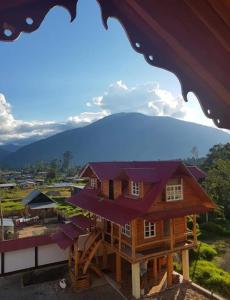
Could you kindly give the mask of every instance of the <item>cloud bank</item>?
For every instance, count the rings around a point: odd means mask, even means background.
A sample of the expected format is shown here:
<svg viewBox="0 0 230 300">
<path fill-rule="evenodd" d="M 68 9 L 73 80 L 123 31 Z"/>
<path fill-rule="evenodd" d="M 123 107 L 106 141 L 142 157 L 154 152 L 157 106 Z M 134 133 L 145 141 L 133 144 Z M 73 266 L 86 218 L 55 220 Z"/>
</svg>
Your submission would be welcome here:
<svg viewBox="0 0 230 300">
<path fill-rule="evenodd" d="M 184 101 L 181 95 L 173 96 L 171 92 L 163 89 L 156 83 L 148 83 L 131 87 L 127 86 L 122 80 L 111 84 L 105 92 L 101 95 L 97 96 L 86 102 L 86 111 L 70 117 L 62 122 L 58 122 L 49 120 L 45 121 L 41 121 L 35 120 L 29 121 L 18 120 L 14 117 L 10 103 L 6 99 L 4 95 L 0 93 L 0 143 L 16 142 L 28 139 L 35 140 L 52 135 L 65 130 L 85 125 L 100 119 L 113 113 L 126 112 L 138 112 L 154 116 L 168 116 L 184 120 L 191 121 L 211 126 L 211 122 L 204 115 L 201 119 L 201 113 L 187 105 Z"/>
</svg>

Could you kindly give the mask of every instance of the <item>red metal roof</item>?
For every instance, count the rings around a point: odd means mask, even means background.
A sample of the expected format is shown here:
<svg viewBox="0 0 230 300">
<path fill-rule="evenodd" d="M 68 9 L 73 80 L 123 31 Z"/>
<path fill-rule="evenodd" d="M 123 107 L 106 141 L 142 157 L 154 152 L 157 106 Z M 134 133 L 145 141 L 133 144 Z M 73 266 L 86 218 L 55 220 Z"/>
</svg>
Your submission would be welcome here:
<svg viewBox="0 0 230 300">
<path fill-rule="evenodd" d="M 0 252 L 6 252 L 19 250 L 29 248 L 31 248 L 44 245 L 52 244 L 53 242 L 51 237 L 47 235 L 42 235 L 44 236 L 35 236 L 22 238 L 4 241 L 0 241 Z"/>
<path fill-rule="evenodd" d="M 98 197 L 95 190 L 83 190 L 76 195 L 73 196 L 67 201 L 71 204 L 79 207 L 95 214 L 101 216 L 106 219 L 118 224 L 123 225 L 140 216 L 140 212 L 130 208 L 123 206 L 117 204 L 117 202 L 105 199 Z"/>
<path fill-rule="evenodd" d="M 73 224 L 79 228 L 83 230 L 86 230 L 90 228 L 92 222 L 91 219 L 86 217 L 82 215 L 79 215 L 75 216 L 71 218 L 70 219 L 72 223 Z"/>
<path fill-rule="evenodd" d="M 117 162 L 97 162 L 89 163 L 87 166 L 91 167 L 92 169 L 96 174 L 100 180 L 110 179 L 114 179 L 115 178 L 119 175 L 121 171 L 130 172 L 130 175 L 134 176 L 134 173 L 135 172 L 136 174 L 135 176 L 146 176 L 147 175 L 144 175 L 144 170 L 149 169 L 148 174 L 148 179 L 150 175 L 158 176 L 162 177 L 163 175 L 168 173 L 171 169 L 176 167 L 183 163 L 178 160 L 174 160 L 176 161 L 170 160 L 172 161 L 145 161 Z M 137 175 L 137 173 L 137 171 L 131 171 L 130 169 L 139 169 L 139 175 Z M 84 177 L 84 171 L 80 176 Z M 157 172 L 153 174 L 153 169 Z M 85 170 L 87 169 L 86 167 Z M 156 178 L 159 179 L 161 178 Z"/>
<path fill-rule="evenodd" d="M 72 245 L 73 244 L 73 240 L 68 237 L 67 235 L 60 231 L 52 235 L 52 238 L 53 242 L 57 243 L 60 248 L 65 249 Z"/>
<path fill-rule="evenodd" d="M 125 168 L 121 173 L 122 175 L 122 173 L 128 177 L 131 180 L 135 182 L 143 181 L 144 182 L 156 182 L 160 180 L 159 173 L 158 173 L 156 168 Z M 119 175 L 118 177 L 120 177 Z"/>
<path fill-rule="evenodd" d="M 59 226 L 61 231 L 69 238 L 73 240 L 79 237 L 79 235 L 81 235 L 85 233 L 83 230 L 77 227 L 71 223 L 67 223 L 69 224 L 62 224 Z"/>
<path fill-rule="evenodd" d="M 187 166 L 187 168 L 194 177 L 198 180 L 202 179 L 206 177 L 206 173 L 201 170 L 201 169 L 196 166 Z"/>
<path fill-rule="evenodd" d="M 143 218 L 151 222 L 155 222 L 155 221 L 167 219 L 171 218 L 175 218 L 193 214 L 199 214 L 207 212 L 209 209 L 209 208 L 202 206 L 194 206 L 192 207 L 188 207 L 174 210 L 170 210 L 158 211 L 149 215 L 143 216 Z"/>
</svg>

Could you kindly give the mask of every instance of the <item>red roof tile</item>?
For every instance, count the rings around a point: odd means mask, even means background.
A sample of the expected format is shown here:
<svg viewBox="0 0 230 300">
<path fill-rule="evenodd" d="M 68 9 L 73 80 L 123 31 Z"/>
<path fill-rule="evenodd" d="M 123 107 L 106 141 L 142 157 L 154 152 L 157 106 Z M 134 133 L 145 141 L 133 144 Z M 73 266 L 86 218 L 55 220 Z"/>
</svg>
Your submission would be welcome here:
<svg viewBox="0 0 230 300">
<path fill-rule="evenodd" d="M 76 216 L 75 216 L 71 218 L 70 219 L 72 223 L 73 224 L 79 228 L 83 230 L 86 230 L 90 228 L 92 221 L 88 218 L 82 215 L 78 215 Z"/>
<path fill-rule="evenodd" d="M 60 231 L 52 235 L 52 240 L 59 245 L 60 248 L 65 249 L 73 244 L 73 240 L 67 237 L 63 232 Z"/>
<path fill-rule="evenodd" d="M 85 233 L 83 230 L 77 227 L 71 223 L 67 223 L 69 224 L 63 224 L 59 225 L 61 231 L 69 238 L 73 240 L 79 237 L 79 235 L 81 235 Z"/>
<path fill-rule="evenodd" d="M 139 181 L 148 182 L 156 182 L 160 180 L 159 174 L 156 169 L 157 168 L 126 168 L 121 171 L 120 176 L 118 174 L 118 177 L 122 176 L 122 174 L 126 175 L 129 179 L 135 182 L 141 182 Z"/>
<path fill-rule="evenodd" d="M 46 235 L 42 235 L 44 236 L 35 236 L 22 238 L 4 241 L 0 241 L 0 252 L 6 252 L 19 250 L 29 248 L 31 248 L 44 245 L 52 244 L 53 242 L 50 236 Z"/>
<path fill-rule="evenodd" d="M 209 210 L 207 207 L 201 206 L 194 206 L 192 207 L 188 207 L 180 209 L 174 210 L 170 210 L 158 211 L 149 215 L 143 216 L 143 218 L 151 222 L 155 222 L 155 221 L 167 219 L 171 218 L 175 218 L 193 214 L 199 214 L 207 212 Z"/>
<path fill-rule="evenodd" d="M 201 169 L 196 166 L 187 166 L 187 168 L 194 177 L 198 180 L 202 179 L 206 177 L 206 173 L 201 170 Z"/>
<path fill-rule="evenodd" d="M 103 200 L 98 197 L 94 190 L 82 190 L 82 191 L 70 198 L 68 202 L 74 205 L 91 212 L 95 214 L 103 217 L 106 219 L 118 224 L 123 225 L 138 217 L 141 213 L 128 207 L 121 206 L 110 200 L 103 199 Z"/>
</svg>

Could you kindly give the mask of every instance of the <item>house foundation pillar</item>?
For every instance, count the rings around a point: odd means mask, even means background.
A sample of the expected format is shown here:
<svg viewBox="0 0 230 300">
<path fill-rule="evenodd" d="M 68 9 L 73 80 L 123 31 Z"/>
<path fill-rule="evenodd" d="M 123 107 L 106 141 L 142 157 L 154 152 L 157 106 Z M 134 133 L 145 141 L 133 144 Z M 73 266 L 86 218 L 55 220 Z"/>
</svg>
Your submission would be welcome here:
<svg viewBox="0 0 230 300">
<path fill-rule="evenodd" d="M 171 252 L 169 255 L 168 253 L 167 260 L 167 286 L 170 287 L 172 286 L 172 282 L 173 270 L 173 256 Z"/>
<path fill-rule="evenodd" d="M 186 250 L 182 250 L 182 270 L 183 278 L 185 281 L 189 281 L 190 280 L 189 275 L 189 252 L 187 248 Z"/>
<path fill-rule="evenodd" d="M 121 282 L 121 257 L 119 253 L 116 253 L 116 282 L 119 283 Z"/>
<path fill-rule="evenodd" d="M 140 297 L 140 263 L 133 263 L 132 266 L 132 294 L 135 299 L 139 299 Z"/>
</svg>

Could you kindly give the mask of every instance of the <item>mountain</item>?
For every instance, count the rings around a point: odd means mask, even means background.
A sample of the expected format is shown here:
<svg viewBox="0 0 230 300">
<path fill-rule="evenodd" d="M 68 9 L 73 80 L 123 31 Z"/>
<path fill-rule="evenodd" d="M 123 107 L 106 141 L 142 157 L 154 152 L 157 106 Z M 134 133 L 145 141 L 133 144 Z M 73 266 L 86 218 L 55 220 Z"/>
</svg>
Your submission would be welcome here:
<svg viewBox="0 0 230 300">
<path fill-rule="evenodd" d="M 33 143 L 25 146 L 10 155 L 4 160 L 4 164 L 15 167 L 26 165 L 40 161 L 49 161 L 55 158 L 61 158 L 63 153 L 69 149 L 73 154 L 75 163 L 79 164 L 83 164 L 89 161 L 130 160 L 155 160 L 174 159 L 191 157 L 191 149 L 196 145 L 200 157 L 206 155 L 210 147 L 219 143 L 226 143 L 230 141 L 230 135 L 220 130 L 213 128 L 183 121 L 168 117 L 152 117 L 137 113 L 122 113 L 109 116 L 84 127 L 72 129 Z"/>
<path fill-rule="evenodd" d="M 10 152 L 6 150 L 1 146 L 0 147 L 0 161 L 6 158 L 10 153 Z"/>
<path fill-rule="evenodd" d="M 0 149 L 2 149 L 8 152 L 14 152 L 18 150 L 22 145 L 14 144 L 6 144 L 1 146 L 0 145 Z"/>
</svg>

